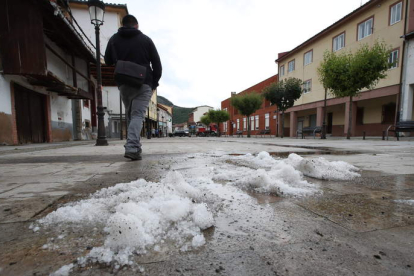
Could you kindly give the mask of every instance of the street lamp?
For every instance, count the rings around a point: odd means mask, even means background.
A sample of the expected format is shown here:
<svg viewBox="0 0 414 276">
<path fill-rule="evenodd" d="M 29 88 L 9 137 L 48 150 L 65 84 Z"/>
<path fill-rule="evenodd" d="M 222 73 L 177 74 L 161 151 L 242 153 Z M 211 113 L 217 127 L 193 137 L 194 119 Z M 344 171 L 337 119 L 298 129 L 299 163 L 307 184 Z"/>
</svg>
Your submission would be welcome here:
<svg viewBox="0 0 414 276">
<path fill-rule="evenodd" d="M 105 5 L 102 1 L 98 0 L 89 0 L 88 3 L 89 11 L 91 20 L 91 24 L 95 25 L 96 45 L 96 60 L 97 82 L 97 91 L 98 105 L 97 109 L 98 121 L 98 137 L 96 142 L 96 146 L 107 146 L 108 144 L 106 137 L 104 121 L 104 109 L 102 105 L 102 78 L 101 74 L 100 51 L 100 26 L 103 25 L 104 19 L 105 9 Z"/>
</svg>

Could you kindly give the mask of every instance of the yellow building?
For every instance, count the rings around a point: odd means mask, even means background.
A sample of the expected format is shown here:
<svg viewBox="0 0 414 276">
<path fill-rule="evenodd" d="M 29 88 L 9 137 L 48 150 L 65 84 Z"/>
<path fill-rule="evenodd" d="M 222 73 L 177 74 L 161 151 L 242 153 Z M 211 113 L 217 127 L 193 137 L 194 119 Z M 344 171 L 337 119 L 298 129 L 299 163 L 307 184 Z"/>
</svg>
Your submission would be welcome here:
<svg viewBox="0 0 414 276">
<path fill-rule="evenodd" d="M 339 53 L 347 51 L 354 52 L 364 44 L 372 45 L 375 41 L 384 42 L 392 48 L 390 56 L 396 65 L 387 72 L 387 77 L 379 82 L 373 90 L 362 91 L 355 97 L 351 103 L 349 98 L 334 98 L 328 93 L 326 122 L 327 126 L 327 133 L 336 136 L 344 136 L 348 128 L 348 105 L 353 104 L 352 125 L 352 136 L 361 136 L 364 131 L 367 136 L 379 136 L 389 125 L 393 124 L 396 118 L 396 114 L 401 85 L 401 66 L 400 62 L 403 55 L 403 35 L 408 11 L 413 9 L 414 5 L 412 0 L 372 0 L 325 29 L 289 52 L 281 53 L 276 61 L 279 68 L 279 79 L 281 80 L 291 77 L 300 78 L 304 83 L 304 94 L 296 101 L 294 106 L 286 111 L 285 120 L 285 125 L 290 127 L 284 130 L 292 137 L 296 136 L 296 131 L 304 127 L 313 126 L 322 126 L 323 120 L 325 91 L 318 78 L 317 69 L 321 62 L 325 51 L 333 51 Z M 409 9 L 407 7 L 410 3 L 413 7 Z"/>
</svg>

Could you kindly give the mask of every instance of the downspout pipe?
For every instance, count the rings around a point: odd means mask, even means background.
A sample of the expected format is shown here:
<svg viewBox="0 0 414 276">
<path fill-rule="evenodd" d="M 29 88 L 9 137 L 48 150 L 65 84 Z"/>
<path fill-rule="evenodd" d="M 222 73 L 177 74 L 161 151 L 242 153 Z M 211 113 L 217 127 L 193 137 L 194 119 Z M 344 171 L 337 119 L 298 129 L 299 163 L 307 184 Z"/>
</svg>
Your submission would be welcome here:
<svg viewBox="0 0 414 276">
<path fill-rule="evenodd" d="M 404 38 L 403 43 L 401 56 L 400 61 L 401 59 L 400 67 L 401 65 L 400 76 L 400 90 L 398 96 L 397 108 L 397 112 L 395 120 L 395 123 L 400 121 L 401 119 L 401 115 L 402 111 L 401 108 L 402 104 L 401 104 L 403 93 L 404 85 L 403 81 L 404 73 L 404 63 L 405 55 L 406 41 L 405 36 L 407 32 L 407 28 L 409 15 L 409 7 L 408 9 L 409 4 L 409 0 L 405 0 L 405 8 L 404 29 L 404 33 L 402 37 L 400 38 Z"/>
</svg>

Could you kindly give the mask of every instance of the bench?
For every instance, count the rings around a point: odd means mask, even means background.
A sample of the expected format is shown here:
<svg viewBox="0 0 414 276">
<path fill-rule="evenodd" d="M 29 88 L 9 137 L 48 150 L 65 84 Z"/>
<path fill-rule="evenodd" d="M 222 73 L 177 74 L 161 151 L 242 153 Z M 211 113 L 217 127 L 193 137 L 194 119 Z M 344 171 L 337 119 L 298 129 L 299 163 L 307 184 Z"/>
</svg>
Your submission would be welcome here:
<svg viewBox="0 0 414 276">
<path fill-rule="evenodd" d="M 264 136 L 262 135 L 266 135 L 270 134 L 270 130 L 268 129 L 264 129 L 266 130 L 262 130 L 259 132 L 259 136 L 260 134 L 262 138 Z"/>
<path fill-rule="evenodd" d="M 314 140 L 316 137 L 316 133 L 321 133 L 322 128 L 317 126 L 318 127 L 307 127 L 300 129 L 302 130 L 297 130 L 296 134 L 296 138 L 300 137 L 299 136 L 299 133 L 302 137 L 302 139 L 305 139 L 305 134 L 313 134 Z"/>
<path fill-rule="evenodd" d="M 236 131 L 236 135 L 239 137 L 243 137 L 243 131 Z"/>
<path fill-rule="evenodd" d="M 227 137 L 227 132 L 225 131 L 223 132 L 222 133 L 221 131 L 220 136 L 224 136 Z"/>
<path fill-rule="evenodd" d="M 399 140 L 399 132 L 413 132 L 414 130 L 414 121 L 399 121 L 401 122 L 397 122 L 395 125 L 391 125 L 388 127 L 386 132 L 387 140 L 389 140 L 389 132 L 395 132 L 397 139 L 398 142 Z"/>
</svg>

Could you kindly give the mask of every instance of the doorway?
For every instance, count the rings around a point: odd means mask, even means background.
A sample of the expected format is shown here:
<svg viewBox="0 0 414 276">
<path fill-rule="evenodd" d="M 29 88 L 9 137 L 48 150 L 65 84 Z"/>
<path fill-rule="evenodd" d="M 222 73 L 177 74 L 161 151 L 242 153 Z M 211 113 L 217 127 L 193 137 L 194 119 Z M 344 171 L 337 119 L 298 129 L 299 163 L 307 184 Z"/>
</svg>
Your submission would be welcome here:
<svg viewBox="0 0 414 276">
<path fill-rule="evenodd" d="M 333 118 L 333 113 L 328 113 L 327 116 L 327 128 L 326 133 L 328 134 L 332 134 Z"/>
<path fill-rule="evenodd" d="M 18 140 L 18 144 L 37 143 L 42 143 L 46 142 L 46 96 L 43 95 L 18 85 L 14 85 L 15 113 L 16 111 L 16 124 Z"/>
</svg>

